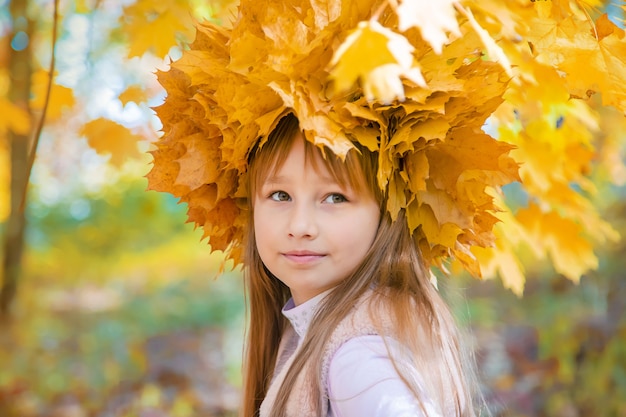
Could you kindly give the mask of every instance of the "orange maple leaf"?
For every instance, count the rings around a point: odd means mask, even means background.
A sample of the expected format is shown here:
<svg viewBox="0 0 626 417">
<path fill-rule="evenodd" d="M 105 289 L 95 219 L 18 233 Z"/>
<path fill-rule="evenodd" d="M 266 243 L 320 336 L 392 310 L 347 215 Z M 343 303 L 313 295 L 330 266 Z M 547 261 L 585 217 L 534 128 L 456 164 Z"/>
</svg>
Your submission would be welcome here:
<svg viewBox="0 0 626 417">
<path fill-rule="evenodd" d="M 139 151 L 136 143 L 144 137 L 134 134 L 127 128 L 109 119 L 100 118 L 85 124 L 79 133 L 87 138 L 88 145 L 102 155 L 111 155 L 110 163 L 120 167 L 128 158 L 139 156 Z"/>
</svg>

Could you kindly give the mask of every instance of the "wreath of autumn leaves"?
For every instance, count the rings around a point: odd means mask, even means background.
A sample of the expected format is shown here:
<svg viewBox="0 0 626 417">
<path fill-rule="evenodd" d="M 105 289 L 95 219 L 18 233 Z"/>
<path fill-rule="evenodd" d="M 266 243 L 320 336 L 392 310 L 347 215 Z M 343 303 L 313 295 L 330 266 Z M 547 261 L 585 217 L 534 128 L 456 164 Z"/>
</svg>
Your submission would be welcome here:
<svg viewBox="0 0 626 417">
<path fill-rule="evenodd" d="M 298 0 L 275 2 L 242 1 L 233 27 L 223 27 L 209 22 L 197 23 L 196 39 L 168 71 L 157 74 L 168 95 L 156 112 L 163 124 L 163 135 L 153 151 L 154 165 L 148 176 L 150 189 L 172 193 L 188 206 L 188 220 L 203 228 L 212 250 L 224 251 L 227 258 L 239 263 L 246 216 L 243 199 L 248 152 L 257 141 L 262 141 L 288 111 L 297 115 L 307 140 L 345 156 L 356 141 L 379 154 L 378 184 L 389 194 L 387 209 L 394 220 L 402 209 L 428 264 L 445 268 L 446 259 L 455 259 L 474 276 L 482 276 L 477 250 L 494 246 L 494 228 L 500 208 L 499 187 L 520 180 L 518 163 L 509 155 L 515 146 L 484 133 L 485 120 L 500 107 L 513 76 L 510 62 L 499 45 L 474 18 L 470 8 L 449 0 L 439 2 L 403 1 L 332 1 Z M 530 2 L 499 16 L 518 23 L 537 15 Z M 489 21 L 487 8 L 502 9 L 498 2 L 489 0 L 482 6 L 467 1 Z M 502 39 L 515 43 L 515 31 L 502 25 Z"/>
</svg>

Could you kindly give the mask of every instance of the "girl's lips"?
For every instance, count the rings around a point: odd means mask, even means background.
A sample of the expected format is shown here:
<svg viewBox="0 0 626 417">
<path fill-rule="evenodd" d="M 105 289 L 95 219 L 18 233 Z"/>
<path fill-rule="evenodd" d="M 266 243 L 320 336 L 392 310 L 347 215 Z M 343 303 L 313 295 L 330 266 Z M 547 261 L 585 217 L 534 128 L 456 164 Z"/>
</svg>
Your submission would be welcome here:
<svg viewBox="0 0 626 417">
<path fill-rule="evenodd" d="M 306 264 L 314 262 L 319 260 L 325 256 L 324 254 L 314 252 L 306 251 L 292 251 L 290 252 L 283 253 L 283 256 L 289 260 L 295 263 L 302 264 Z"/>
</svg>

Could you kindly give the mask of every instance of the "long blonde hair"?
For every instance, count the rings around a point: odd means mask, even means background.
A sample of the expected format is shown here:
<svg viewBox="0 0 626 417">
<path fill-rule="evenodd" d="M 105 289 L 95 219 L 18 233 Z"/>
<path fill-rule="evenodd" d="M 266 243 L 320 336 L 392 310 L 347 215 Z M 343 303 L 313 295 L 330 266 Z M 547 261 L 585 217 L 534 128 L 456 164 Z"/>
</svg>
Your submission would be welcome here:
<svg viewBox="0 0 626 417">
<path fill-rule="evenodd" d="M 386 197 L 376 183 L 377 155 L 362 147 L 349 152 L 344 161 L 329 152 L 325 152 L 324 163 L 331 174 L 341 183 L 348 183 L 358 191 L 372 193 L 381 206 L 381 218 L 375 238 L 361 265 L 324 299 L 280 388 L 272 412 L 272 417 L 284 417 L 288 397 L 300 370 L 308 363 L 319 364 L 311 381 L 312 397 L 319 405 L 317 414 L 321 417 L 324 388 L 321 384 L 321 366 L 325 344 L 330 338 L 334 330 L 368 289 L 375 288 L 370 304 L 371 311 L 387 311 L 394 328 L 386 333 L 379 322 L 381 337 L 395 339 L 410 354 L 424 384 L 392 357 L 394 367 L 425 410 L 424 397 L 428 398 L 446 415 L 474 417 L 472 384 L 467 374 L 472 374 L 470 363 L 460 346 L 455 321 L 447 306 L 431 283 L 416 244 L 408 229 L 403 210 L 394 222 L 386 211 Z M 273 375 L 280 338 L 287 323 L 280 310 L 290 297 L 289 289 L 264 267 L 256 248 L 252 210 L 256 189 L 271 170 L 279 169 L 290 149 L 299 127 L 297 119 L 291 114 L 281 120 L 264 145 L 252 151 L 249 167 L 248 199 L 249 217 L 245 259 L 245 279 L 249 318 L 244 366 L 243 406 L 241 412 L 242 417 L 256 417 Z M 305 141 L 309 162 L 315 163 L 314 153 L 321 151 L 312 144 Z"/>
</svg>

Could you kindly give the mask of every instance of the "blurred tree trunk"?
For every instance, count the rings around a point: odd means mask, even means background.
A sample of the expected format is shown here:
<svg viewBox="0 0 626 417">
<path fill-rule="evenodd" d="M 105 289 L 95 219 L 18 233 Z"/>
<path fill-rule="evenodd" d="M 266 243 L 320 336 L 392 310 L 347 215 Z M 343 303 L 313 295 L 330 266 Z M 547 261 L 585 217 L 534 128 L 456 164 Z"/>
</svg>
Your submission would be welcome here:
<svg viewBox="0 0 626 417">
<path fill-rule="evenodd" d="M 9 131 L 8 136 L 8 142 L 10 150 L 10 193 L 11 199 L 9 216 L 6 225 L 6 232 L 3 251 L 2 286 L 0 293 L 0 315 L 6 318 L 9 314 L 11 306 L 17 291 L 21 268 L 26 220 L 25 212 L 27 184 L 29 179 L 28 154 L 30 147 L 30 135 L 19 135 Z M 32 24 L 27 15 L 28 0 L 11 0 L 10 9 L 13 25 L 12 32 L 9 41 L 15 38 L 16 34 L 23 32 L 19 36 L 23 38 L 24 33 L 28 38 L 25 47 L 10 47 L 9 67 L 10 79 L 9 98 L 16 105 L 29 112 L 29 101 L 31 89 L 31 82 L 32 64 L 31 60 Z"/>
</svg>

